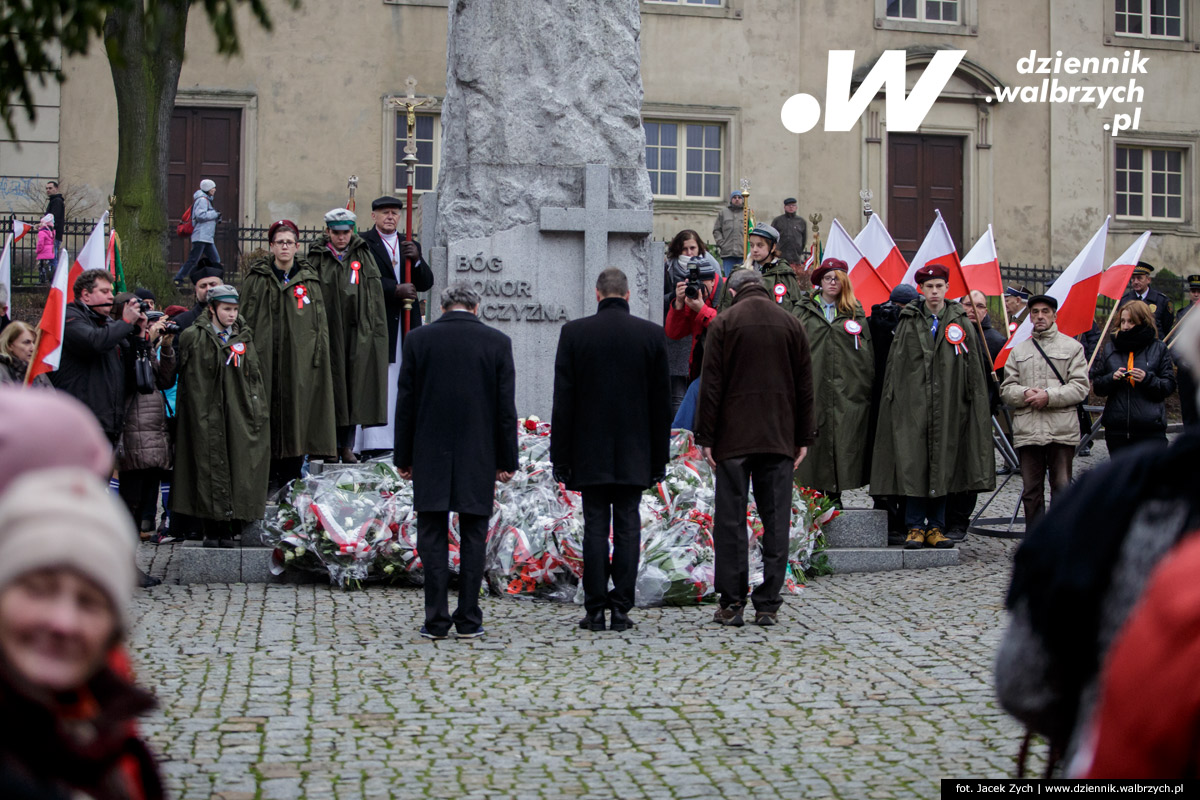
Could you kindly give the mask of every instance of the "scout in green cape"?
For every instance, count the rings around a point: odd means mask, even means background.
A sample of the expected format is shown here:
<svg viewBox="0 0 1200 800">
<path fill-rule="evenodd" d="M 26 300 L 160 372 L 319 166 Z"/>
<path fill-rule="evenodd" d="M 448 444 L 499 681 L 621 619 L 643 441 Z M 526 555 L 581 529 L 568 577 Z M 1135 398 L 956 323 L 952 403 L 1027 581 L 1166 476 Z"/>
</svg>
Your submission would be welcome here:
<svg viewBox="0 0 1200 800">
<path fill-rule="evenodd" d="M 739 268 L 755 268 L 763 277 L 763 282 L 774 300 L 785 310 L 793 314 L 795 305 L 804 301 L 804 292 L 790 265 L 779 257 L 776 248 L 779 238 L 779 233 L 775 228 L 764 223 L 755 224 L 749 236 L 750 256 L 746 263 Z M 733 301 L 732 295 L 727 291 L 721 298 L 718 307 L 718 313 L 729 307 Z"/>
<path fill-rule="evenodd" d="M 388 333 L 386 311 L 380 272 L 367 242 L 355 233 L 356 214 L 344 208 L 335 208 L 325 215 L 326 232 L 309 246 L 308 260 L 320 276 L 328 323 L 338 451 L 342 462 L 356 463 L 353 449 L 356 426 L 370 427 L 387 424 L 387 401 Z"/>
<path fill-rule="evenodd" d="M 914 277 L 925 297 L 912 301 L 902 310 L 888 358 L 882 392 L 870 481 L 872 495 L 905 495 L 906 548 L 953 546 L 945 534 L 946 495 L 956 492 L 991 490 L 996 482 L 983 347 L 961 304 L 944 300 L 949 270 L 937 264 L 918 269 Z"/>
<path fill-rule="evenodd" d="M 813 285 L 818 288 L 796 305 L 793 312 L 804 325 L 810 345 L 818 437 L 794 474 L 797 484 L 820 490 L 840 505 L 840 492 L 864 486 L 869 478 L 868 431 L 875 364 L 871 336 L 862 306 L 855 297 L 845 261 L 830 257 L 812 272 Z"/>
<path fill-rule="evenodd" d="M 269 227 L 270 255 L 252 260 L 242 286 L 241 316 L 254 333 L 260 357 L 270 416 L 271 486 L 281 487 L 300 475 L 304 456 L 331 457 L 336 453 L 335 410 L 328 326 L 323 290 L 319 275 L 307 260 L 298 256 L 298 229 L 292 221 L 282 220 Z"/>
<path fill-rule="evenodd" d="M 222 285 L 209 290 L 207 311 L 180 335 L 177 404 L 178 429 L 174 480 L 171 496 L 171 511 L 200 518 L 206 545 L 231 546 L 246 522 L 264 517 L 269 465 L 269 423 L 259 358 L 250 329 L 238 321 L 239 295 L 234 286 Z"/>
</svg>

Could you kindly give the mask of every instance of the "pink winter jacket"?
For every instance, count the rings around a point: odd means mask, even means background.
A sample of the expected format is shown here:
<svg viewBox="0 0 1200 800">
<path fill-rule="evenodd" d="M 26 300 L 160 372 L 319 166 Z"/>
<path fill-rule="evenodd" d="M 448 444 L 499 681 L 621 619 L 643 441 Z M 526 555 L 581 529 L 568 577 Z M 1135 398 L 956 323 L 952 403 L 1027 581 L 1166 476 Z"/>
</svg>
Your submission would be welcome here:
<svg viewBox="0 0 1200 800">
<path fill-rule="evenodd" d="M 53 260 L 55 257 L 55 232 L 52 227 L 40 228 L 37 234 L 36 259 L 41 260 Z"/>
</svg>

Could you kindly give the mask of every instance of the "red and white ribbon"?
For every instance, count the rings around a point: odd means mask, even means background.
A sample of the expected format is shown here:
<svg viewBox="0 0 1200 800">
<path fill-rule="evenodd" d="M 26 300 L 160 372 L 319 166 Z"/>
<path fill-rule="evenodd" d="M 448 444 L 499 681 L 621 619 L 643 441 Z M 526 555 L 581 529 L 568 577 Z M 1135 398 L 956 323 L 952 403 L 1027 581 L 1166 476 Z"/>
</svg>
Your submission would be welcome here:
<svg viewBox="0 0 1200 800">
<path fill-rule="evenodd" d="M 306 287 L 302 284 L 294 287 L 293 292 L 297 300 L 297 309 L 302 310 L 304 305 L 308 305 L 311 301 L 308 295 Z"/>
<path fill-rule="evenodd" d="M 783 284 L 776 284 L 774 288 L 774 293 L 776 297 L 776 302 L 781 304 L 787 292 L 787 287 Z"/>
<path fill-rule="evenodd" d="M 969 351 L 965 343 L 965 331 L 961 326 L 955 323 L 952 323 L 946 326 L 945 335 L 946 340 L 954 347 L 956 356 Z"/>
<path fill-rule="evenodd" d="M 241 356 L 245 354 L 246 346 L 244 342 L 236 342 L 230 346 L 230 355 L 227 359 L 226 363 L 228 366 L 231 362 L 234 367 L 240 367 Z"/>
<path fill-rule="evenodd" d="M 860 342 L 860 336 L 862 332 L 862 325 L 855 320 L 851 319 L 845 321 L 844 328 L 847 333 L 854 336 L 855 348 L 858 351 Z"/>
<path fill-rule="evenodd" d="M 352 271 L 350 276 L 349 283 L 353 285 L 359 283 L 359 273 L 362 266 L 360 262 L 356 260 L 351 262 L 350 266 Z"/>
</svg>

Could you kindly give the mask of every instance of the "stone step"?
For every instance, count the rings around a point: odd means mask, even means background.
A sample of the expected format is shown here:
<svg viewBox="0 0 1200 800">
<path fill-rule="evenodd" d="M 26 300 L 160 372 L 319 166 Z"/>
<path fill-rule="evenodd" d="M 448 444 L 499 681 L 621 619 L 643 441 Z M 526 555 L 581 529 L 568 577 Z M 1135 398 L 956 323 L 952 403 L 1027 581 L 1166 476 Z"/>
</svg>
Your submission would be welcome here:
<svg viewBox="0 0 1200 800">
<path fill-rule="evenodd" d="M 952 566 L 958 565 L 958 548 L 907 550 L 902 547 L 853 547 L 851 548 L 832 548 L 824 551 L 834 575 L 855 572 L 870 572 Z"/>
<path fill-rule="evenodd" d="M 256 546 L 225 548 L 203 547 L 200 542 L 185 542 L 176 556 L 180 563 L 180 584 L 267 583 L 302 583 L 317 582 L 324 579 L 322 575 L 290 571 L 278 576 L 271 573 L 271 548 Z"/>
<path fill-rule="evenodd" d="M 867 548 L 887 546 L 887 512 L 883 510 L 851 508 L 842 510 L 838 516 L 825 525 L 824 530 L 827 546 L 831 548 Z"/>
</svg>

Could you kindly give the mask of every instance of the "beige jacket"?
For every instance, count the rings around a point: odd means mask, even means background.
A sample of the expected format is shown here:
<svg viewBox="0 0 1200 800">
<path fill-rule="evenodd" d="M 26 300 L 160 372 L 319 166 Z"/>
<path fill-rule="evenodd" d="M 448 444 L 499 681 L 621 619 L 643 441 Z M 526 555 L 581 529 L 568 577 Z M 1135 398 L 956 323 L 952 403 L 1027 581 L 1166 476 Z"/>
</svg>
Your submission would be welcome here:
<svg viewBox="0 0 1200 800">
<path fill-rule="evenodd" d="M 1050 329 L 1033 335 L 1065 381 L 1063 386 L 1030 339 L 1015 346 L 1005 365 L 1005 377 L 1001 387 L 1002 400 L 1013 409 L 1014 447 L 1053 444 L 1077 445 L 1080 438 L 1078 417 L 1074 407 L 1087 398 L 1089 387 L 1084 350 L 1081 344 L 1068 336 L 1059 333 L 1055 324 Z M 1045 408 L 1035 409 L 1026 402 L 1024 392 L 1031 388 L 1047 389 L 1049 401 Z"/>
</svg>

